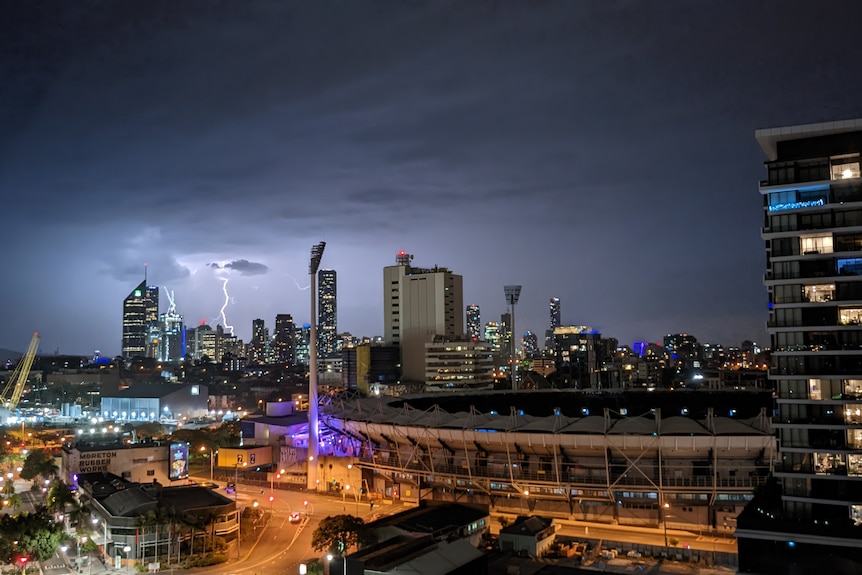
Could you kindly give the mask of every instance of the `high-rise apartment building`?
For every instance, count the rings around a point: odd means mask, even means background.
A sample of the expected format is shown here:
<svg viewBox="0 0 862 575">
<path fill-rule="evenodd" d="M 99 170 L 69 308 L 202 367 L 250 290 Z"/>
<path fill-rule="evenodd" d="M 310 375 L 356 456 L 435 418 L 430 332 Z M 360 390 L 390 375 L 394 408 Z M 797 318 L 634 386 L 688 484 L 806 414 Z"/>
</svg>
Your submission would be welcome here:
<svg viewBox="0 0 862 575">
<path fill-rule="evenodd" d="M 249 356 L 252 363 L 262 364 L 266 363 L 266 355 L 268 335 L 268 331 L 265 326 L 265 321 L 262 319 L 254 319 L 252 327 L 252 338 L 250 343 Z"/>
<path fill-rule="evenodd" d="M 554 330 L 561 325 L 561 315 L 560 298 L 556 297 L 551 297 L 549 305 L 549 313 L 550 319 L 549 328 L 545 333 L 545 349 L 549 351 L 553 352 L 555 343 Z"/>
<path fill-rule="evenodd" d="M 318 351 L 321 356 L 331 356 L 337 352 L 337 292 L 336 271 L 329 269 L 320 269 L 318 273 Z"/>
<path fill-rule="evenodd" d="M 294 335 L 296 362 L 302 365 L 309 365 L 310 359 L 310 340 L 311 324 L 303 324 L 301 328 L 295 330 Z"/>
<path fill-rule="evenodd" d="M 507 312 L 501 314 L 499 326 L 500 348 L 507 359 L 511 358 L 511 352 L 512 324 L 511 313 Z"/>
<path fill-rule="evenodd" d="M 152 286 L 147 287 L 145 279 L 123 300 L 123 321 L 122 354 L 123 358 L 130 358 L 138 356 L 147 356 L 151 348 L 149 344 L 152 330 L 158 330 L 159 288 Z"/>
<path fill-rule="evenodd" d="M 773 360 L 769 374 L 777 399 L 777 412 L 773 422 L 781 450 L 773 471 L 779 488 L 754 500 L 739 518 L 738 533 L 741 571 L 762 573 L 813 572 L 843 573 L 862 572 L 862 387 L 862 181 L 859 174 L 862 161 L 862 119 L 756 131 L 756 137 L 766 156 L 766 178 L 760 182 L 767 267 L 764 281 L 769 295 L 769 329 Z"/>
<path fill-rule="evenodd" d="M 489 322 L 485 325 L 484 334 L 484 340 L 491 344 L 493 352 L 498 355 L 501 351 L 499 323 L 495 322 Z"/>
<path fill-rule="evenodd" d="M 552 330 L 557 327 L 561 326 L 561 316 L 560 297 L 551 297 L 549 306 L 550 324 L 550 329 Z"/>
<path fill-rule="evenodd" d="M 478 305 L 472 304 L 466 307 L 466 322 L 468 338 L 474 341 L 480 340 L 482 336 L 481 329 L 480 309 Z"/>
<path fill-rule="evenodd" d="M 486 342 L 462 341 L 455 341 L 442 337 L 436 337 L 434 341 L 425 344 L 426 363 L 425 374 L 425 390 L 430 391 L 461 391 L 493 389 L 494 383 L 493 375 L 494 363 L 492 346 Z"/>
<path fill-rule="evenodd" d="M 442 267 L 420 268 L 412 266 L 412 255 L 402 252 L 397 255 L 396 265 L 384 267 L 384 336 L 386 344 L 400 346 L 402 355 L 402 380 L 406 382 L 425 382 L 425 344 L 432 341 L 436 335 L 453 338 L 462 337 L 464 332 L 462 282 L 462 277 Z"/>
<path fill-rule="evenodd" d="M 275 319 L 274 338 L 275 358 L 276 362 L 291 365 L 295 365 L 295 326 L 291 314 L 278 314 Z"/>
<path fill-rule="evenodd" d="M 527 358 L 534 358 L 538 353 L 538 338 L 531 330 L 524 333 L 521 339 L 521 344 L 523 356 Z"/>
</svg>

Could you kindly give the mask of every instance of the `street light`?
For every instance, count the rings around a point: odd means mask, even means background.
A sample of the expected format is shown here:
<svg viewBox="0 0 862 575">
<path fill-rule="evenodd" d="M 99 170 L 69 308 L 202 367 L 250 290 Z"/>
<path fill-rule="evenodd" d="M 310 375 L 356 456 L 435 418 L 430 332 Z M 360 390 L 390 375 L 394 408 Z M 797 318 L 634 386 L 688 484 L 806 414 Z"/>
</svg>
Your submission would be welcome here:
<svg viewBox="0 0 862 575">
<path fill-rule="evenodd" d="M 214 480 L 214 453 L 213 449 L 209 449 L 210 457 L 210 466 L 211 474 L 210 476 L 211 484 Z M 200 446 L 200 453 L 205 453 L 207 450 L 206 446 Z"/>
<path fill-rule="evenodd" d="M 238 469 L 240 465 L 239 461 L 235 465 L 235 474 L 234 491 L 235 501 L 237 501 L 238 489 Z M 244 462 L 243 461 L 242 466 L 242 467 L 246 467 L 248 463 Z"/>
<path fill-rule="evenodd" d="M 518 302 L 521 289 L 521 285 L 505 285 L 504 292 L 507 302 L 511 307 L 511 325 L 509 329 L 510 339 L 510 356 L 511 362 L 510 371 L 512 379 L 512 390 L 518 390 L 516 375 L 517 370 L 516 353 L 516 344 L 515 339 L 516 335 L 515 326 L 515 306 Z"/>
<path fill-rule="evenodd" d="M 669 556 L 669 546 L 667 530 L 667 520 L 668 514 L 667 510 L 670 506 L 669 503 L 665 502 L 662 507 L 662 518 L 664 537 L 664 543 L 665 547 L 666 555 Z"/>
</svg>

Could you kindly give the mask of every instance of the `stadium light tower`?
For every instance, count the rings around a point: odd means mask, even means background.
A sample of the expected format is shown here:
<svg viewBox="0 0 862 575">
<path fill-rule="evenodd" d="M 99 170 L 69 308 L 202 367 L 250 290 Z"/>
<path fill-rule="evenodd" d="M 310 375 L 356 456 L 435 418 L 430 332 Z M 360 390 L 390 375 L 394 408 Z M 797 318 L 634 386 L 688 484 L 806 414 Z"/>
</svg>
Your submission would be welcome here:
<svg viewBox="0 0 862 575">
<path fill-rule="evenodd" d="M 310 278 L 311 308 L 310 334 L 309 383 L 308 432 L 307 490 L 317 489 L 317 469 L 319 449 L 318 424 L 318 383 L 317 360 L 318 347 L 317 343 L 316 304 L 317 293 L 316 284 L 316 278 L 326 243 L 321 242 L 312 247 L 309 270 Z"/>
<path fill-rule="evenodd" d="M 515 339 L 516 338 L 515 323 L 515 305 L 517 304 L 522 286 L 518 285 L 505 285 L 504 291 L 507 303 L 511 306 L 510 346 L 510 358 L 511 362 L 510 371 L 512 379 L 512 389 L 517 391 L 517 369 Z"/>
</svg>

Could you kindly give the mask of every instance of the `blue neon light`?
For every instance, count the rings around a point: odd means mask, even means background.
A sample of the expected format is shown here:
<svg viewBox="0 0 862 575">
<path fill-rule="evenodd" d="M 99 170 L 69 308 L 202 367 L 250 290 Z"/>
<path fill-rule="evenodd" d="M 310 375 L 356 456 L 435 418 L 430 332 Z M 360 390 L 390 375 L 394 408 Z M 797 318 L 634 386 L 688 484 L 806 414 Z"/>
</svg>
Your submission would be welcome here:
<svg viewBox="0 0 862 575">
<path fill-rule="evenodd" d="M 768 211 L 772 212 L 813 207 L 820 207 L 825 205 L 825 200 L 821 198 L 817 200 L 801 201 L 772 205 L 768 206 Z"/>
</svg>

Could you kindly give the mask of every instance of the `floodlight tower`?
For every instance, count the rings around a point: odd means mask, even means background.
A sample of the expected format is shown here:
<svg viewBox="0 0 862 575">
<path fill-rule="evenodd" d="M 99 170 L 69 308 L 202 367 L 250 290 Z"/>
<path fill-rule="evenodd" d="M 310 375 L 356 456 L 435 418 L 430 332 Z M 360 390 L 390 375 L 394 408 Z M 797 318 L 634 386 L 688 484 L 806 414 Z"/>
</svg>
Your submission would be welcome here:
<svg viewBox="0 0 862 575">
<path fill-rule="evenodd" d="M 512 389 L 517 391 L 517 378 L 516 374 L 517 370 L 515 336 L 516 338 L 515 323 L 515 306 L 518 301 L 522 285 L 508 285 L 503 287 L 507 303 L 511 306 L 510 346 L 510 356 L 511 364 L 510 369 L 512 380 Z"/>
<path fill-rule="evenodd" d="M 311 311 L 309 353 L 309 383 L 308 432 L 307 490 L 317 489 L 317 471 L 319 448 L 318 425 L 318 381 L 317 360 L 318 348 L 316 322 L 316 300 L 317 296 L 316 283 L 316 278 L 326 243 L 320 242 L 312 247 L 309 270 L 310 278 Z"/>
</svg>

